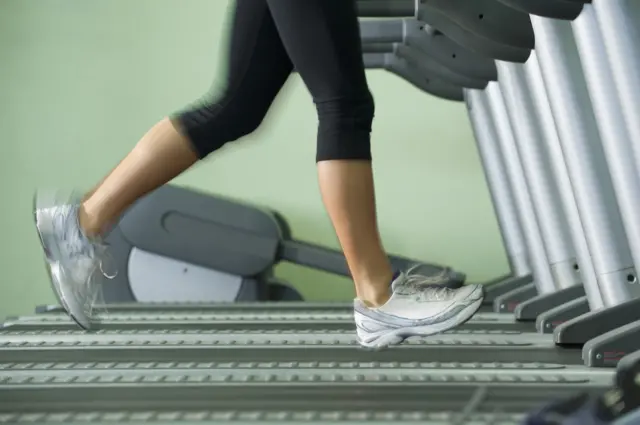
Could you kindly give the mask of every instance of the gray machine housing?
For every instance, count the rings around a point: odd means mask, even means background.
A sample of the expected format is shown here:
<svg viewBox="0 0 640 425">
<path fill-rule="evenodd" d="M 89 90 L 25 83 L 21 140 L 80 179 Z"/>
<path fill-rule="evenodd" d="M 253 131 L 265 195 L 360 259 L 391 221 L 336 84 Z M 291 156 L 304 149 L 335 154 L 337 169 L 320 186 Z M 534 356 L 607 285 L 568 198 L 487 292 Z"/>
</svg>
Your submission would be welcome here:
<svg viewBox="0 0 640 425">
<path fill-rule="evenodd" d="M 279 225 L 268 211 L 241 203 L 166 184 L 140 200 L 123 217 L 106 238 L 118 270 L 116 277 L 103 285 L 103 302 L 108 304 L 127 302 L 232 302 L 266 300 L 269 280 L 273 278 L 273 268 L 281 235 Z"/>
</svg>

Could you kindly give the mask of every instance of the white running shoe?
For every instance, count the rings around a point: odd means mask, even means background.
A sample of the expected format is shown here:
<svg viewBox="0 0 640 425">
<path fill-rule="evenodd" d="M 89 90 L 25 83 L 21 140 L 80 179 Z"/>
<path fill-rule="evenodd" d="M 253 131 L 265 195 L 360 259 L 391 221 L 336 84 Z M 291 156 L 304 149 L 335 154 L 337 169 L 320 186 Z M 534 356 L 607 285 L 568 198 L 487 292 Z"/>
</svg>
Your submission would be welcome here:
<svg viewBox="0 0 640 425">
<path fill-rule="evenodd" d="M 370 308 L 357 298 L 354 302 L 354 316 L 357 328 L 358 343 L 364 347 L 378 349 L 402 343 L 405 339 L 414 336 L 427 336 L 443 332 L 461 325 L 473 316 L 481 306 L 484 296 L 483 285 L 465 285 L 458 289 L 451 289 L 435 284 L 427 277 L 402 273 L 392 283 L 392 295 L 386 304 L 378 308 Z"/>
<path fill-rule="evenodd" d="M 86 330 L 90 329 L 92 324 L 92 309 L 100 293 L 100 272 L 107 277 L 112 277 L 105 274 L 102 270 L 102 260 L 106 252 L 106 246 L 99 241 L 87 238 L 79 226 L 78 220 L 79 202 L 72 200 L 60 202 L 55 195 L 46 195 L 42 193 L 37 193 L 34 198 L 34 215 L 36 228 L 44 251 L 47 269 L 50 275 L 52 285 L 58 300 L 73 320 L 82 328 Z"/>
</svg>

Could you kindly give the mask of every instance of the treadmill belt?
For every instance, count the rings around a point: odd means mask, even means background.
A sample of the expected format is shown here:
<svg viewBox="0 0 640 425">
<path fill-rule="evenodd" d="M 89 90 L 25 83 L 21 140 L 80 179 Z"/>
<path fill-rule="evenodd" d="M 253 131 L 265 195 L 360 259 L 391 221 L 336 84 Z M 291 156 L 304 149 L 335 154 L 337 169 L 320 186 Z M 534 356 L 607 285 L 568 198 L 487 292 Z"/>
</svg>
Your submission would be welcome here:
<svg viewBox="0 0 640 425">
<path fill-rule="evenodd" d="M 531 334 L 519 339 L 517 333 L 505 335 L 490 335 L 472 332 L 444 334 L 426 338 L 409 339 L 402 345 L 379 351 L 365 350 L 358 345 L 352 332 L 330 331 L 269 331 L 265 330 L 249 331 L 170 331 L 166 330 L 128 331 L 104 330 L 88 333 L 79 330 L 67 331 L 45 331 L 39 330 L 10 332 L 6 330 L 0 333 L 0 362 L 39 361 L 45 356 L 51 356 L 50 361 L 76 361 L 83 358 L 92 361 L 171 361 L 177 359 L 192 361 L 297 361 L 301 359 L 312 361 L 445 361 L 476 362 L 480 361 L 511 362 L 515 359 L 522 362 L 582 364 L 581 350 L 557 348 L 551 338 L 544 335 Z"/>
<path fill-rule="evenodd" d="M 160 310 L 164 311 L 185 312 L 197 310 L 204 310 L 220 312 L 245 312 L 268 311 L 276 310 L 294 312 L 300 312 L 304 313 L 316 310 L 332 311 L 338 313 L 351 313 L 353 310 L 353 302 L 303 302 L 291 301 L 289 302 L 265 302 L 215 303 L 178 303 L 164 302 L 120 303 L 104 305 L 96 305 L 95 308 L 99 310 L 106 310 L 112 312 L 152 312 Z M 49 305 L 36 307 L 36 313 L 40 314 L 49 313 L 57 313 L 64 312 L 63 307 L 56 305 Z"/>
<path fill-rule="evenodd" d="M 202 376 L 208 376 L 207 381 L 217 380 L 245 382 L 308 382 L 312 383 L 331 382 L 410 382 L 419 382 L 433 384 L 474 383 L 488 385 L 522 385 L 526 387 L 580 384 L 584 387 L 608 388 L 613 381 L 614 372 L 609 370 L 590 370 L 584 367 L 575 367 L 559 365 L 516 364 L 403 363 L 357 363 L 353 362 L 297 363 L 292 362 L 282 363 L 233 362 L 221 363 L 142 363 L 138 362 L 122 363 L 101 363 L 0 363 L 0 385 L 17 384 L 32 382 L 61 382 L 72 383 L 105 380 L 119 382 L 131 380 L 142 382 L 160 376 L 165 380 L 177 380 L 181 382 L 196 381 Z"/>
<path fill-rule="evenodd" d="M 259 310 L 247 312 L 241 311 L 198 310 L 184 311 L 176 311 L 170 309 L 166 310 L 157 310 L 150 312 L 144 310 L 127 312 L 98 310 L 94 315 L 97 319 L 110 320 L 133 320 L 137 318 L 145 320 L 157 320 L 169 318 L 184 318 L 190 320 L 197 320 L 211 318 L 216 318 L 220 320 L 273 320 L 288 320 L 292 321 L 305 320 L 315 321 L 336 320 L 353 323 L 353 311 L 338 312 L 331 310 L 314 310 L 307 312 L 302 312 L 283 310 Z M 498 322 L 513 323 L 513 316 L 509 314 L 491 313 L 479 313 L 469 320 L 489 322 Z M 16 318 L 28 318 L 33 321 L 45 322 L 59 320 L 64 320 L 68 318 L 67 314 L 62 311 L 30 316 L 20 316 Z"/>
<path fill-rule="evenodd" d="M 122 313 L 104 312 L 94 315 L 96 329 L 112 330 L 117 329 L 125 330 L 132 329 L 159 329 L 178 330 L 182 329 L 223 330 L 247 330 L 254 329 L 281 330 L 291 329 L 354 331 L 353 313 L 333 313 L 329 311 L 321 311 L 305 314 L 294 312 L 279 311 L 271 313 L 259 312 L 246 314 L 230 313 L 212 313 L 204 311 L 186 313 L 163 312 L 153 313 Z M 10 318 L 2 324 L 3 329 L 20 330 L 40 329 L 53 330 L 70 330 L 77 329 L 77 324 L 64 313 Z M 476 319 L 472 319 L 457 329 L 514 330 L 535 330 L 533 323 L 518 323 L 489 315 L 485 317 L 481 315 Z"/>
<path fill-rule="evenodd" d="M 582 380 L 540 383 L 535 381 L 520 385 L 515 391 L 512 382 L 496 380 L 492 382 L 471 382 L 451 378 L 434 384 L 434 378 L 424 372 L 410 375 L 388 373 L 352 371 L 317 373 L 257 371 L 214 370 L 210 371 L 166 370 L 137 370 L 126 373 L 121 370 L 53 371 L 23 372 L 14 376 L 0 375 L 0 411 L 16 410 L 25 413 L 54 409 L 61 412 L 70 410 L 81 411 L 122 409 L 131 411 L 191 409 L 232 410 L 309 410 L 322 411 L 347 410 L 376 412 L 398 409 L 433 413 L 441 411 L 463 411 L 471 399 L 481 396 L 473 411 L 480 413 L 502 412 L 515 413 L 530 411 L 550 400 L 564 398 L 581 391 L 596 394 L 603 394 L 607 387 L 586 385 Z"/>
<path fill-rule="evenodd" d="M 346 411 L 334 410 L 330 412 L 308 410 L 302 411 L 284 411 L 276 412 L 260 410 L 226 410 L 216 411 L 205 409 L 197 411 L 181 410 L 160 411 L 149 409 L 143 412 L 115 409 L 110 411 L 94 409 L 90 412 L 63 412 L 41 411 L 27 414 L 15 413 L 0 413 L 0 423 L 30 423 L 49 424 L 118 425 L 147 423 L 167 425 L 176 423 L 183 424 L 212 425 L 224 424 L 235 425 L 252 425 L 261 424 L 278 425 L 282 424 L 293 425 L 325 425 L 329 424 L 344 425 L 386 425 L 392 424 L 433 425 L 520 425 L 525 414 L 491 413 L 465 413 L 444 411 L 435 413 L 423 412 L 406 412 L 397 410 L 387 411 Z"/>
</svg>

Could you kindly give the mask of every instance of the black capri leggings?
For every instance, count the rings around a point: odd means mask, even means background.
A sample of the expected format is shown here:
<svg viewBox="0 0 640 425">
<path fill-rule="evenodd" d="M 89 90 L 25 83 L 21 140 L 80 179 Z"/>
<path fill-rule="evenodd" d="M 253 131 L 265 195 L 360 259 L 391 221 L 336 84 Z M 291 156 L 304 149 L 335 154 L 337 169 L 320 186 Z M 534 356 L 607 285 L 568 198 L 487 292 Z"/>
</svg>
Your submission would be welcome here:
<svg viewBox="0 0 640 425">
<path fill-rule="evenodd" d="M 365 76 L 355 0 L 236 0 L 229 48 L 226 86 L 218 98 L 205 101 L 198 106 L 175 115 L 172 119 L 191 141 L 200 159 L 231 141 L 237 140 L 258 128 L 274 99 L 295 67 L 311 94 L 318 112 L 317 161 L 348 159 L 371 160 L 370 135 L 374 111 L 374 104 Z"/>
</svg>

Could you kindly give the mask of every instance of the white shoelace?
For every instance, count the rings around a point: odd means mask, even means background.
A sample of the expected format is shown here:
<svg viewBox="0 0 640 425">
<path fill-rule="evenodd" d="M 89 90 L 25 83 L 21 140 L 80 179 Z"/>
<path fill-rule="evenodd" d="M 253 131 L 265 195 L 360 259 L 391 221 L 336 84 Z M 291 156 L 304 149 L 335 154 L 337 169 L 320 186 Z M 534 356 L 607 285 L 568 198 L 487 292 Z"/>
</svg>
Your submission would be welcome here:
<svg viewBox="0 0 640 425">
<path fill-rule="evenodd" d="M 416 299 L 418 301 L 447 301 L 453 297 L 453 290 L 445 287 L 439 288 L 432 287 L 422 288 L 422 291 L 417 294 Z"/>
<path fill-rule="evenodd" d="M 434 285 L 441 284 L 446 281 L 452 269 L 448 268 L 444 268 L 440 273 L 430 276 L 419 274 L 418 271 L 421 265 L 417 264 L 409 268 L 405 273 L 407 280 L 414 284 L 422 286 Z"/>
<path fill-rule="evenodd" d="M 427 276 L 415 273 L 419 266 L 414 266 L 404 273 L 400 285 L 407 294 L 415 295 L 417 301 L 442 301 L 450 299 L 455 291 L 442 285 L 443 279 L 448 275 L 449 270 L 445 269 L 437 275 L 431 276 Z"/>
</svg>

